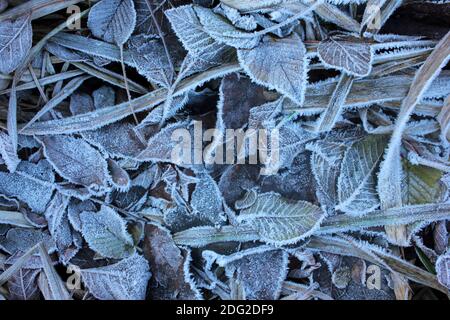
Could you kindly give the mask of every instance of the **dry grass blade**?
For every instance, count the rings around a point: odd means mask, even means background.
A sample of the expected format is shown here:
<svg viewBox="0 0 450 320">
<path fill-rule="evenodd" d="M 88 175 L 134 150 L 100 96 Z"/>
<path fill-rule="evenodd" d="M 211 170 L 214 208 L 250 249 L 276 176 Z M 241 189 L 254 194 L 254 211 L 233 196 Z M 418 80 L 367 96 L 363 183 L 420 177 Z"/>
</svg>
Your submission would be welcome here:
<svg viewBox="0 0 450 320">
<path fill-rule="evenodd" d="M 27 228 L 32 228 L 34 227 L 29 221 L 25 219 L 23 213 L 16 211 L 8 211 L 0 210 L 0 224 L 7 224 L 20 227 Z"/>
<path fill-rule="evenodd" d="M 328 2 L 324 2 L 317 7 L 315 11 L 320 17 L 337 25 L 346 30 L 353 32 L 359 32 L 360 28 L 359 22 L 354 19 L 346 13 L 336 6 Z"/>
<path fill-rule="evenodd" d="M 335 254 L 358 257 L 383 267 L 387 267 L 413 281 L 418 282 L 447 294 L 448 290 L 437 281 L 436 276 L 413 265 L 407 262 L 385 252 L 376 247 L 367 245 L 363 249 L 354 245 L 347 240 L 335 237 L 321 237 L 313 237 L 306 247 L 312 250 L 317 250 Z"/>
<path fill-rule="evenodd" d="M 24 129 L 31 125 L 42 117 L 43 115 L 51 110 L 68 97 L 83 84 L 83 82 L 90 78 L 90 76 L 81 76 L 71 80 L 58 94 L 45 104 L 42 108 L 23 128 Z"/>
<path fill-rule="evenodd" d="M 320 117 L 316 126 L 316 132 L 324 132 L 332 130 L 335 124 L 338 120 L 342 113 L 345 105 L 345 101 L 351 89 L 353 83 L 354 77 L 346 74 L 342 74 L 340 79 L 335 88 L 327 107 Z"/>
<path fill-rule="evenodd" d="M 31 13 L 32 19 L 37 19 L 75 4 L 81 2 L 81 0 L 67 0 L 63 1 L 59 0 L 29 0 L 20 5 L 8 10 L 0 15 L 0 22 L 5 20 L 14 19 L 25 14 Z"/>
<path fill-rule="evenodd" d="M 124 89 L 126 88 L 124 77 L 107 69 L 87 63 L 75 62 L 74 61 L 73 65 L 88 74 L 92 76 L 102 80 L 106 82 Z M 148 90 L 139 84 L 127 78 L 128 82 L 128 86 L 131 91 L 142 94 L 147 94 Z"/>
<path fill-rule="evenodd" d="M 119 105 L 103 108 L 91 113 L 58 120 L 46 121 L 35 123 L 27 128 L 21 127 L 21 133 L 27 135 L 60 134 L 77 132 L 95 129 L 120 120 L 132 114 L 128 101 Z M 226 64 L 219 67 L 213 68 L 201 74 L 195 75 L 182 81 L 175 91 L 173 96 L 176 97 L 213 79 L 222 77 L 227 74 L 241 70 L 240 66 L 236 64 Z M 150 110 L 164 101 L 167 96 L 167 89 L 158 89 L 138 98 L 132 100 L 134 112 L 138 113 L 143 111 Z"/>
<path fill-rule="evenodd" d="M 19 258 L 16 260 L 14 264 L 7 269 L 1 274 L 0 275 L 0 286 L 1 286 L 6 282 L 20 269 L 35 252 L 40 246 L 41 244 L 39 243 L 37 244 L 31 248 Z"/>
<path fill-rule="evenodd" d="M 51 290 L 52 296 L 54 300 L 71 300 L 70 296 L 64 284 L 52 264 L 51 259 L 47 252 L 47 251 L 42 243 L 38 244 L 38 248 L 41 259 L 43 265 L 43 269 L 47 278 L 49 286 Z"/>
<path fill-rule="evenodd" d="M 70 71 L 64 72 L 54 75 L 52 75 L 38 79 L 38 81 L 41 86 L 45 86 L 51 84 L 61 81 L 70 79 L 79 76 L 83 74 L 83 71 L 79 71 L 75 70 L 76 71 Z M 31 81 L 17 86 L 16 88 L 16 92 L 19 92 L 24 90 L 28 90 L 36 88 L 36 83 L 35 81 Z M 6 94 L 11 92 L 13 90 L 11 89 L 6 89 L 1 91 L 0 90 L 0 95 Z"/>
</svg>

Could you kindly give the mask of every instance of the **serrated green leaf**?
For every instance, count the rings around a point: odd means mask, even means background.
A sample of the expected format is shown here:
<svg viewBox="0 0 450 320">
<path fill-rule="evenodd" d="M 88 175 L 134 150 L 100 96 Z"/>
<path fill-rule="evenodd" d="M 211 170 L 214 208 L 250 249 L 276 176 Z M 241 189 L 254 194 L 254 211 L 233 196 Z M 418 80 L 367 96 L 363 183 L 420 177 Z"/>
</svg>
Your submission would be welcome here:
<svg viewBox="0 0 450 320">
<path fill-rule="evenodd" d="M 419 165 L 414 165 L 404 159 L 403 164 L 405 178 L 403 192 L 403 202 L 410 205 L 431 203 L 438 202 L 443 190 L 439 180 L 442 178 L 442 172 L 436 169 Z"/>
</svg>

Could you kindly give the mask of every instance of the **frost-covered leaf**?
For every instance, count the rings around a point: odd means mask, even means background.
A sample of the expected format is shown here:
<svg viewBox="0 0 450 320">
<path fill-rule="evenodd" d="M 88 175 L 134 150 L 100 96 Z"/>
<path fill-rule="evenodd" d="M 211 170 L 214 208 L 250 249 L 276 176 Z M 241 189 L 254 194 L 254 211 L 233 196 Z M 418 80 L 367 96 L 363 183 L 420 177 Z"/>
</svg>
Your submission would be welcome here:
<svg viewBox="0 0 450 320">
<path fill-rule="evenodd" d="M 26 228 L 32 228 L 35 226 L 31 223 L 30 223 L 24 214 L 18 211 L 7 211 L 1 210 L 0 213 L 0 224 L 2 224 Z"/>
<path fill-rule="evenodd" d="M 243 15 L 236 9 L 223 4 L 215 8 L 213 11 L 220 14 L 227 18 L 232 24 L 238 28 L 248 31 L 254 31 L 257 27 L 257 23 L 255 17 L 251 15 Z"/>
<path fill-rule="evenodd" d="M 12 142 L 9 136 L 5 133 L 1 131 L 0 132 L 0 153 L 1 157 L 6 164 L 8 169 L 10 172 L 14 172 L 20 162 L 20 160 L 17 155 L 12 144 Z"/>
<path fill-rule="evenodd" d="M 211 62 L 218 61 L 218 57 L 222 55 L 226 46 L 215 41 L 204 29 L 191 5 L 186 5 L 165 11 L 165 14 L 169 20 L 177 36 L 180 40 L 185 48 L 195 58 L 199 58 Z"/>
<path fill-rule="evenodd" d="M 46 50 L 47 50 L 54 55 L 59 58 L 66 62 L 83 62 L 89 60 L 89 56 L 88 55 L 65 47 L 53 42 L 49 41 L 46 45 Z"/>
<path fill-rule="evenodd" d="M 280 99 L 257 106 L 252 107 L 249 113 L 249 117 L 248 124 L 249 128 L 256 129 L 267 127 L 273 127 L 274 125 L 275 118 L 281 114 L 284 99 L 280 97 Z"/>
<path fill-rule="evenodd" d="M 146 77 L 148 81 L 156 83 L 161 86 L 168 88 L 171 84 L 171 81 L 173 76 L 171 68 L 171 61 L 169 61 L 164 49 L 164 45 L 159 38 L 151 37 L 147 37 L 144 35 L 132 36 L 127 45 L 129 49 L 133 63 L 134 63 L 137 70 L 140 74 Z"/>
<path fill-rule="evenodd" d="M 188 122 L 180 122 L 173 124 L 169 125 L 164 128 L 148 140 L 148 143 L 146 147 L 143 151 L 139 153 L 136 159 L 143 161 L 151 161 L 173 162 L 177 159 L 173 159 L 172 154 L 176 148 L 179 144 L 178 140 L 171 139 L 172 137 L 181 138 L 175 133 L 180 129 L 188 129 Z M 187 138 L 184 135 L 183 138 Z"/>
<path fill-rule="evenodd" d="M 103 86 L 98 89 L 94 91 L 92 95 L 94 102 L 94 108 L 99 109 L 115 105 L 116 95 L 115 90 L 109 86 Z"/>
<path fill-rule="evenodd" d="M 197 177 L 199 180 L 192 195 L 191 204 L 192 208 L 196 211 L 194 214 L 199 216 L 199 218 L 205 221 L 209 221 L 211 224 L 216 225 L 220 224 L 226 220 L 223 209 L 223 198 L 221 193 L 215 181 L 211 177 L 210 175 L 205 173 L 206 174 L 199 174 Z"/>
<path fill-rule="evenodd" d="M 236 202 L 242 198 L 246 192 L 246 191 L 256 187 L 260 172 L 260 168 L 254 165 L 238 165 L 233 165 L 226 169 L 222 175 L 218 184 L 218 186 L 223 195 L 225 201 L 227 205 L 233 208 Z"/>
<path fill-rule="evenodd" d="M 440 283 L 450 289 L 450 251 L 446 252 L 448 253 L 443 254 L 437 259 L 436 263 L 436 267 L 437 277 Z"/>
<path fill-rule="evenodd" d="M 14 71 L 24 60 L 32 46 L 32 29 L 30 15 L 25 15 L 14 20 L 5 20 L 0 22 L 0 72 L 8 74 Z"/>
<path fill-rule="evenodd" d="M 133 241 L 126 228 L 126 222 L 112 209 L 106 206 L 103 206 L 99 212 L 91 212 L 85 211 L 80 214 L 80 218 L 82 226 L 82 233 L 90 248 L 91 248 L 103 256 L 106 257 L 119 259 L 127 257 L 131 255 L 135 252 Z"/>
<path fill-rule="evenodd" d="M 278 250 L 264 246 L 253 248 L 241 251 L 228 256 L 219 255 L 214 252 L 208 251 L 203 251 L 203 257 L 211 262 L 216 262 L 220 267 L 225 267 L 227 275 L 231 278 L 235 273 L 238 280 L 242 285 L 244 289 L 246 299 L 253 300 L 274 300 L 278 299 L 281 292 L 281 286 L 287 275 L 288 256 L 286 252 L 282 250 Z"/>
<path fill-rule="evenodd" d="M 307 152 L 302 152 L 296 156 L 289 167 L 281 170 L 275 174 L 266 176 L 260 176 L 260 186 L 261 192 L 268 192 L 272 191 L 280 194 L 284 198 L 295 200 L 301 200 L 313 202 L 316 200 L 314 194 L 314 188 L 311 187 L 305 188 L 305 186 L 313 186 L 313 176 L 310 165 L 310 154 Z"/>
<path fill-rule="evenodd" d="M 39 290 L 37 284 L 37 278 L 41 270 L 32 269 L 28 269 L 20 268 L 18 272 L 8 281 L 8 286 L 9 294 L 8 298 L 11 300 L 37 300 L 39 297 Z"/>
<path fill-rule="evenodd" d="M 438 170 L 420 165 L 414 165 L 405 160 L 403 162 L 402 168 L 404 172 L 404 179 L 402 182 L 403 186 L 402 191 L 402 203 L 410 205 L 423 204 L 438 203 L 440 202 L 444 191 L 443 186 L 440 181 L 442 177 L 442 172 Z M 427 223 L 422 221 L 417 222 L 405 225 L 405 233 L 407 242 L 410 242 L 412 236 L 419 232 Z"/>
<path fill-rule="evenodd" d="M 240 30 L 235 27 L 228 21 L 220 15 L 216 14 L 210 9 L 204 8 L 197 5 L 194 9 L 204 29 L 214 40 L 239 49 L 251 49 L 258 45 L 261 39 L 261 35 L 251 33 Z"/>
<path fill-rule="evenodd" d="M 120 46 L 126 42 L 134 30 L 136 22 L 136 13 L 133 0 L 102 0 L 93 6 L 89 13 L 88 26 L 94 36 L 108 42 L 116 44 Z"/>
<path fill-rule="evenodd" d="M 152 278 L 149 285 L 149 294 L 152 299 L 163 300 L 172 300 L 176 299 L 187 300 L 193 300 L 201 298 L 201 294 L 195 286 L 189 272 L 190 254 L 187 250 L 182 250 L 177 247 L 173 241 L 169 231 L 153 224 L 147 224 L 145 228 L 145 236 L 143 249 L 145 258 L 149 261 L 152 273 Z"/>
<path fill-rule="evenodd" d="M 360 76 L 366 76 L 370 73 L 372 66 L 373 54 L 370 45 L 362 39 L 350 35 L 342 34 L 335 34 L 320 43 L 317 50 L 320 58 L 326 65 L 343 71 L 351 75 Z"/>
<path fill-rule="evenodd" d="M 279 245 L 294 243 L 307 237 L 318 227 L 325 216 L 324 212 L 318 207 L 308 202 L 302 201 L 293 201 L 282 198 L 279 194 L 273 193 L 264 193 L 259 195 L 254 205 L 249 208 L 242 210 L 237 218 L 239 222 L 250 226 L 256 230 L 263 241 Z"/>
<path fill-rule="evenodd" d="M 58 233 L 64 228 L 63 223 L 63 217 L 69 202 L 69 198 L 65 197 L 58 193 L 55 193 L 44 214 L 48 222 L 49 231 L 52 236 L 56 238 Z"/>
<path fill-rule="evenodd" d="M 220 1 L 230 7 L 237 9 L 241 11 L 246 11 L 257 10 L 265 8 L 270 8 L 277 5 L 284 3 L 293 2 L 292 0 L 262 0 L 258 1 L 250 0 L 222 0 Z"/>
<path fill-rule="evenodd" d="M 145 147 L 141 140 L 137 135 L 134 125 L 126 121 L 122 121 L 101 128 L 96 130 L 83 132 L 82 135 L 86 140 L 100 149 L 112 157 L 118 157 L 133 158 L 137 156 Z"/>
<path fill-rule="evenodd" d="M 19 165 L 15 173 L 0 172 L 0 194 L 16 198 L 28 204 L 29 207 L 36 212 L 40 213 L 44 212 L 47 204 L 51 197 L 54 186 L 54 175 L 50 164 L 46 161 L 40 161 L 37 165 L 23 160 Z"/>
<path fill-rule="evenodd" d="M 68 218 L 67 209 L 69 202 L 69 198 L 60 194 L 57 191 L 49 203 L 44 213 L 45 217 L 48 222 L 48 227 L 59 253 L 60 261 L 66 264 L 78 251 L 79 247 L 73 244 L 74 242 L 74 238 Z"/>
<path fill-rule="evenodd" d="M 68 213 L 68 218 L 70 222 L 72 227 L 77 231 L 81 232 L 82 230 L 82 223 L 80 218 L 80 214 L 85 211 L 92 212 L 96 210 L 96 206 L 95 205 L 92 201 L 88 200 L 82 201 L 75 199 L 71 199 L 67 209 Z"/>
<path fill-rule="evenodd" d="M 341 166 L 341 172 L 338 181 L 338 195 L 339 203 L 336 208 L 349 214 L 356 215 L 361 215 L 371 212 L 379 206 L 379 201 L 376 189 L 376 174 L 388 140 L 385 136 L 373 135 L 366 138 L 353 144 L 345 154 Z"/>
<path fill-rule="evenodd" d="M 239 62 L 246 72 L 254 82 L 266 86 L 270 89 L 274 89 L 300 104 L 304 101 L 307 77 L 307 60 L 305 47 L 299 36 L 292 35 L 282 39 L 277 39 L 271 36 L 264 36 L 261 43 L 256 47 L 250 50 L 239 49 L 238 54 Z"/>
<path fill-rule="evenodd" d="M 89 187 L 101 188 L 107 186 L 107 164 L 101 154 L 87 143 L 81 139 L 70 136 L 59 135 L 55 136 L 45 136 L 40 138 L 43 145 L 46 158 L 54 167 L 57 172 L 63 177 L 74 183 L 80 184 Z"/>
<path fill-rule="evenodd" d="M 316 195 L 321 205 L 324 206 L 328 210 L 329 210 L 335 207 L 337 203 L 337 187 L 336 187 L 340 169 L 339 166 L 335 166 L 322 157 L 317 153 L 313 153 L 311 157 L 311 164 L 312 170 L 317 186 Z"/>
<path fill-rule="evenodd" d="M 23 252 L 27 252 L 31 248 L 40 242 L 44 243 L 45 246 L 50 253 L 56 251 L 55 243 L 49 234 L 40 230 L 30 229 L 17 228 L 13 228 L 8 231 L 5 239 L 0 242 L 0 247 L 8 253 L 12 254 L 18 251 Z"/>
<path fill-rule="evenodd" d="M 265 166 L 265 173 L 271 173 L 275 172 L 280 168 L 289 167 L 296 156 L 303 151 L 306 144 L 308 142 L 315 138 L 315 134 L 309 132 L 302 128 L 298 124 L 290 122 L 278 129 L 278 137 L 277 135 L 277 131 L 271 131 L 272 128 L 268 128 L 267 141 L 260 141 L 259 148 L 260 150 L 267 152 L 267 158 L 262 160 L 262 161 Z"/>
<path fill-rule="evenodd" d="M 345 140 L 340 139 L 338 134 L 337 138 L 330 134 L 329 137 L 322 140 L 309 143 L 306 147 L 306 149 L 312 151 L 311 162 L 312 171 L 317 184 L 316 194 L 322 206 L 325 206 L 330 213 L 334 212 L 334 209 L 338 202 L 337 187 L 337 180 L 340 172 L 342 159 L 347 146 Z M 358 136 L 355 132 L 355 139 Z"/>
<path fill-rule="evenodd" d="M 158 1 L 137 0 L 133 0 L 136 13 L 136 19 L 135 34 L 143 34 L 154 35 L 158 33 L 157 28 L 153 19 L 154 16 L 157 23 L 161 23 L 161 19 L 157 18 L 155 13 L 161 9 L 165 9 L 165 1 L 158 0 Z M 153 15 L 152 13 L 150 10 L 153 10 Z"/>
<path fill-rule="evenodd" d="M 120 190 L 128 190 L 130 187 L 131 181 L 127 171 L 120 167 L 118 163 L 112 159 L 108 159 L 108 168 L 111 179 L 110 181 L 113 185 L 116 188 Z"/>
<path fill-rule="evenodd" d="M 441 254 L 444 253 L 449 245 L 449 234 L 446 225 L 446 221 L 440 221 L 435 224 L 433 232 L 434 248 L 434 249 L 437 254 Z"/>
<path fill-rule="evenodd" d="M 203 225 L 208 222 L 203 220 L 197 215 L 192 215 L 184 206 L 180 205 L 179 206 L 168 208 L 163 212 L 163 216 L 164 224 L 173 232 L 178 232 L 194 227 L 198 227 Z"/>
<path fill-rule="evenodd" d="M 115 264 L 97 268 L 85 269 L 80 270 L 83 281 L 89 290 L 97 299 L 104 300 L 144 300 L 146 295 L 147 283 L 151 276 L 148 263 L 143 257 L 135 253 L 131 256 Z"/>
</svg>

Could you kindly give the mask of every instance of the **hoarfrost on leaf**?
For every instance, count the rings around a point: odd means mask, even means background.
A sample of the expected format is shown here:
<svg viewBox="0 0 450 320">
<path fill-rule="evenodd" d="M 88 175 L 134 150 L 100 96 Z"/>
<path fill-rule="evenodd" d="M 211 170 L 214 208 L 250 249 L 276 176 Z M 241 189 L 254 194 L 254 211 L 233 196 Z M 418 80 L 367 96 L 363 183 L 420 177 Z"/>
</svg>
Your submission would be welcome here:
<svg viewBox="0 0 450 320">
<path fill-rule="evenodd" d="M 184 264 L 189 264 L 189 252 L 178 248 L 175 244 L 168 230 L 153 224 L 147 224 L 145 228 L 144 255 L 150 264 L 152 272 L 152 277 L 149 286 L 149 293 L 152 299 L 163 300 L 175 300 L 173 299 L 190 300 L 199 299 L 201 296 L 197 288 L 194 287 L 192 281 L 185 281 L 191 276 L 185 273 L 189 271 Z"/>
<path fill-rule="evenodd" d="M 83 281 L 89 290 L 97 299 L 104 300 L 144 300 L 146 295 L 147 283 L 151 276 L 148 263 L 143 257 L 136 253 L 131 256 L 115 264 L 97 268 L 82 269 L 81 274 Z"/>
<path fill-rule="evenodd" d="M 308 60 L 306 54 L 306 48 L 298 35 L 294 35 L 281 39 L 266 35 L 258 46 L 250 50 L 240 49 L 238 51 L 239 62 L 251 79 L 258 84 L 266 86 L 270 89 L 274 89 L 300 104 L 302 104 L 304 100 L 307 78 L 307 68 Z"/>
<path fill-rule="evenodd" d="M 335 34 L 320 43 L 317 50 L 320 58 L 326 65 L 343 71 L 351 75 L 358 76 L 367 76 L 370 72 L 372 68 L 372 63 L 373 55 L 371 47 L 365 40 L 346 34 Z"/>
<path fill-rule="evenodd" d="M 387 144 L 387 137 L 374 135 L 366 138 L 353 144 L 345 154 L 341 166 L 340 175 L 338 179 L 338 195 L 339 203 L 336 208 L 352 215 L 362 215 L 371 212 L 379 206 L 379 200 L 376 188 L 376 173 L 383 156 L 385 148 Z"/>
<path fill-rule="evenodd" d="M 449 251 L 439 256 L 439 257 L 436 262 L 436 267 L 437 277 L 440 283 L 450 289 L 450 251 Z"/>
<path fill-rule="evenodd" d="M 240 49 L 251 49 L 258 45 L 261 39 L 261 36 L 256 34 L 252 35 L 251 33 L 240 30 L 235 27 L 228 21 L 220 15 L 214 13 L 212 10 L 198 6 L 197 5 L 194 9 L 204 29 L 212 38 L 221 43 Z"/>
<path fill-rule="evenodd" d="M 191 206 L 195 211 L 195 215 L 198 215 L 202 220 L 207 221 L 214 225 L 218 225 L 222 223 L 226 220 L 223 209 L 223 198 L 221 193 L 215 181 L 207 173 L 203 173 L 196 176 L 200 181 L 196 184 L 195 189 L 192 195 Z"/>
<path fill-rule="evenodd" d="M 106 206 L 103 206 L 99 212 L 91 212 L 85 211 L 80 214 L 82 233 L 87 242 L 90 247 L 104 257 L 119 259 L 127 257 L 131 255 L 135 252 L 135 249 L 131 235 L 127 232 L 126 223 L 114 210 Z"/>
<path fill-rule="evenodd" d="M 63 177 L 74 183 L 80 184 L 89 187 L 103 188 L 107 186 L 107 163 L 98 151 L 81 139 L 70 136 L 60 135 L 55 136 L 45 136 L 40 138 L 43 145 L 46 158 L 54 167 L 57 172 Z"/>
<path fill-rule="evenodd" d="M 222 256 L 212 252 L 204 251 L 203 256 L 206 257 L 211 256 L 220 266 L 225 267 L 227 273 L 229 277 L 235 275 L 244 288 L 245 298 L 251 300 L 274 300 L 278 299 L 282 288 L 282 282 L 286 279 L 288 268 L 288 255 L 286 251 L 270 248 L 264 248 L 264 246 L 245 250 L 233 254 L 229 256 Z"/>
<path fill-rule="evenodd" d="M 226 45 L 217 42 L 204 30 L 194 10 L 193 6 L 189 5 L 186 5 L 165 11 L 165 14 L 169 20 L 177 36 L 180 40 L 187 51 L 191 54 L 193 58 L 199 58 L 206 61 L 211 62 L 217 61 L 218 55 L 223 52 Z"/>
<path fill-rule="evenodd" d="M 262 240 L 268 243 L 279 245 L 290 244 L 295 243 L 309 236 L 317 229 L 324 218 L 325 214 L 322 209 L 306 201 L 295 201 L 284 199 L 278 194 L 272 192 L 268 193 L 259 194 L 255 204 L 249 208 L 242 210 L 237 218 L 238 222 L 252 227 L 256 229 Z"/>
<path fill-rule="evenodd" d="M 15 173 L 0 172 L 0 194 L 16 198 L 26 203 L 34 211 L 41 214 L 46 208 L 47 204 L 50 200 L 54 186 L 54 181 L 55 177 L 50 164 L 46 160 L 42 160 L 36 164 L 27 161 L 23 161 L 19 164 Z"/>
<path fill-rule="evenodd" d="M 129 38 L 134 30 L 136 22 L 136 13 L 133 0 L 102 0 L 93 6 L 89 13 L 88 26 L 92 33 L 97 37 L 102 39 L 107 42 L 114 43 L 120 46 L 124 44 Z"/>
<path fill-rule="evenodd" d="M 4 20 L 0 22 L 0 72 L 8 74 L 17 69 L 21 64 L 27 55 L 32 45 L 32 37 L 33 35 L 30 15 L 25 15 L 13 20 Z"/>
</svg>

